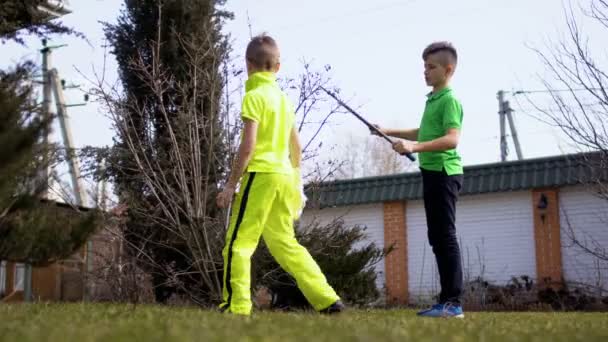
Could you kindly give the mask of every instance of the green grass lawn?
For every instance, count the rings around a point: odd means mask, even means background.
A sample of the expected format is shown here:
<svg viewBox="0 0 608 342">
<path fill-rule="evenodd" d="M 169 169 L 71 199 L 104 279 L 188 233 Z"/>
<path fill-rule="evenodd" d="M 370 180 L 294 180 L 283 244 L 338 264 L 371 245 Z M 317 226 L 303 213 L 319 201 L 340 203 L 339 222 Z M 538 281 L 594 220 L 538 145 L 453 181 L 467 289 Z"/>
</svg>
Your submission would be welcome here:
<svg viewBox="0 0 608 342">
<path fill-rule="evenodd" d="M 414 312 L 408 310 L 372 311 L 352 310 L 341 315 L 328 317 L 310 313 L 258 313 L 250 318 L 237 317 L 191 308 L 148 306 L 136 306 L 93 304 L 0 304 L 0 341 L 234 341 L 452 341 L 608 341 L 608 313 L 467 313 L 465 320 L 425 319 L 416 317 Z"/>
</svg>

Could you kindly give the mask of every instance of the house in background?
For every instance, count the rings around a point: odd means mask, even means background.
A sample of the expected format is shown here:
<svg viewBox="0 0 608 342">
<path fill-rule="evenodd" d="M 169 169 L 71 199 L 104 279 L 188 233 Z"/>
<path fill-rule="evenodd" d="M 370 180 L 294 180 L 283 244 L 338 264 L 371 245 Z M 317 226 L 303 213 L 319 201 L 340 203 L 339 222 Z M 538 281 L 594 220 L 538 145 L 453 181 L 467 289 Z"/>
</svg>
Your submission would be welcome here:
<svg viewBox="0 0 608 342">
<path fill-rule="evenodd" d="M 572 233 L 590 246 L 608 246 L 608 199 L 599 198 L 592 183 L 601 181 L 608 185 L 608 169 L 604 167 L 590 167 L 588 162 L 595 156 L 582 154 L 465 167 L 465 179 L 457 209 L 457 233 L 461 245 L 465 280 L 472 280 L 480 277 L 492 283 L 505 285 L 512 277 L 529 276 L 539 284 L 581 283 L 593 286 L 600 295 L 608 295 L 608 264 L 599 260 L 572 243 Z M 347 225 L 367 226 L 368 241 L 382 247 L 394 244 L 396 248 L 383 262 L 377 265 L 379 288 L 386 288 L 386 299 L 389 303 L 400 304 L 425 302 L 438 292 L 439 285 L 434 256 L 427 240 L 421 178 L 418 172 L 386 176 L 336 181 L 322 184 L 308 196 L 320 209 L 306 208 L 302 218 L 303 225 L 315 220 L 325 223 L 341 216 Z"/>
<path fill-rule="evenodd" d="M 70 257 L 43 267 L 32 267 L 31 283 L 29 287 L 31 291 L 31 300 L 36 301 L 78 301 L 103 297 L 108 290 L 106 284 L 96 282 L 95 276 L 106 268 L 107 264 L 112 262 L 118 249 L 119 242 L 110 230 L 105 227 L 91 237 L 89 241 Z M 25 300 L 28 287 L 26 283 L 25 264 L 4 261 L 0 261 L 0 302 L 19 302 Z M 56 204 L 57 211 L 65 211 L 68 215 L 75 212 L 72 206 L 64 203 L 51 201 Z M 86 244 L 92 247 L 88 255 Z M 80 207 L 79 211 L 86 211 L 90 209 Z"/>
<path fill-rule="evenodd" d="M 32 297 L 34 301 L 75 301 L 82 300 L 84 295 L 83 268 L 83 257 L 82 253 L 77 253 L 69 259 L 43 267 L 32 267 Z M 25 300 L 25 264 L 2 261 L 0 264 L 0 302 L 20 302 Z"/>
<path fill-rule="evenodd" d="M 82 271 L 83 273 L 86 259 L 84 248 L 82 248 L 69 258 L 44 267 L 32 267 L 31 280 L 31 284 L 27 284 L 26 265 L 21 263 L 16 263 L 4 261 L 0 261 L 0 302 L 15 302 L 24 301 L 26 297 L 26 291 L 31 288 L 31 298 L 34 300 L 46 301 L 65 300 L 77 300 L 83 297 L 83 290 Z M 70 215 L 75 212 L 73 207 L 67 204 L 53 201 L 49 201 L 55 204 L 54 208 L 63 215 Z M 89 210 L 84 207 L 79 210 Z"/>
</svg>

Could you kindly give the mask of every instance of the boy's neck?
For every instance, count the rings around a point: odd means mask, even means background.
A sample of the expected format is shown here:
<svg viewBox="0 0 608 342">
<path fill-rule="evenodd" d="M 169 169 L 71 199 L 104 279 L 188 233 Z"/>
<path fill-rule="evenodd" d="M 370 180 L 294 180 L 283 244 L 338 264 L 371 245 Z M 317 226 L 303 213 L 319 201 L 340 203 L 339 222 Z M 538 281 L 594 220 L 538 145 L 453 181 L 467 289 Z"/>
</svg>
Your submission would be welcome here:
<svg viewBox="0 0 608 342">
<path fill-rule="evenodd" d="M 272 70 L 264 70 L 260 69 L 258 70 L 253 70 L 248 72 L 248 77 L 249 77 L 257 73 L 271 73 L 276 74 L 276 72 Z"/>
<path fill-rule="evenodd" d="M 437 93 L 446 88 L 449 87 L 449 82 L 447 82 L 439 85 L 433 86 L 432 94 L 433 93 Z"/>
</svg>

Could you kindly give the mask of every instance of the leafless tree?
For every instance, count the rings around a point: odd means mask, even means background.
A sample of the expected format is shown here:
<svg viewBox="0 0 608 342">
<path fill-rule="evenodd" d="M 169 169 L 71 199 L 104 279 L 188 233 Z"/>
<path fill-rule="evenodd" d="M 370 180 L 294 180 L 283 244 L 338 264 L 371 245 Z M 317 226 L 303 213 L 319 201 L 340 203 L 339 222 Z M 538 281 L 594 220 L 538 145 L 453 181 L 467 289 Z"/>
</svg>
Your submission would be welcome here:
<svg viewBox="0 0 608 342">
<path fill-rule="evenodd" d="M 583 172 L 579 175 L 581 182 L 586 184 L 592 193 L 608 201 L 608 61 L 605 54 L 605 42 L 608 37 L 608 0 L 589 0 L 588 4 L 575 7 L 571 2 L 565 6 L 566 30 L 564 37 L 557 41 L 551 42 L 544 48 L 533 48 L 548 72 L 549 76 L 541 79 L 546 89 L 541 92 L 549 94 L 549 108 L 529 96 L 528 100 L 540 114 L 537 118 L 560 129 L 582 153 L 572 160 L 582 166 Z M 563 230 L 569 241 L 571 246 L 595 257 L 598 262 L 608 262 L 608 253 L 605 243 L 590 233 L 584 233 L 582 227 L 576 227 L 568 217 L 568 213 L 564 213 L 566 217 L 566 225 Z M 590 24 L 601 28 L 604 34 L 600 37 L 591 37 L 583 31 L 582 18 L 587 19 Z M 578 17 L 579 12 L 583 17 Z"/>
<path fill-rule="evenodd" d="M 394 151 L 391 146 L 385 141 L 372 136 L 362 137 L 351 135 L 348 142 L 341 150 L 341 155 L 343 158 L 344 164 L 339 171 L 339 178 L 349 178 L 379 176 L 401 173 L 406 172 L 413 169 L 414 165 L 405 158 Z"/>
<path fill-rule="evenodd" d="M 536 101 L 529 99 L 536 110 L 541 114 L 538 118 L 561 129 L 581 151 L 598 151 L 601 158 L 588 162 L 595 162 L 597 167 L 606 168 L 608 149 L 608 73 L 605 56 L 592 52 L 590 37 L 585 35 L 576 19 L 574 10 L 571 6 L 566 9 L 566 21 L 567 33 L 564 39 L 553 43 L 549 43 L 546 49 L 533 48 L 549 73 L 549 77 L 541 79 L 549 95 L 552 104 L 549 108 L 545 108 Z M 590 9 L 582 11 L 588 17 L 597 21 L 606 28 L 605 36 L 608 36 L 608 2 L 604 0 L 591 0 Z M 596 184 L 602 187 L 602 193 L 606 193 L 605 184 Z"/>
<path fill-rule="evenodd" d="M 336 92 L 340 92 L 333 84 L 330 75 L 331 65 L 324 65 L 320 70 L 316 68 L 309 62 L 302 60 L 303 69 L 296 78 L 281 79 L 282 88 L 296 98 L 295 105 L 298 131 L 302 137 L 303 155 L 303 178 L 310 183 L 319 183 L 333 178 L 344 163 L 340 158 L 323 158 L 322 152 L 334 150 L 333 146 L 324 146 L 323 133 L 334 123 L 333 119 L 337 116 L 346 112 L 337 103 L 321 90 L 321 87 L 332 89 Z"/>
</svg>

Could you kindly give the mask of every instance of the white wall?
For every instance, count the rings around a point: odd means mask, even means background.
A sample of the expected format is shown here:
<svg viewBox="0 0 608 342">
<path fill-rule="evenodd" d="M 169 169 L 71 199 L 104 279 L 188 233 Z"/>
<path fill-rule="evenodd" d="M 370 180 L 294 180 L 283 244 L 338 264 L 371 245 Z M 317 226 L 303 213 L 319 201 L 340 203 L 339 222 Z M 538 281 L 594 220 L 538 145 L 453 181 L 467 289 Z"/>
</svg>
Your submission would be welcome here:
<svg viewBox="0 0 608 342">
<path fill-rule="evenodd" d="M 461 197 L 457 205 L 457 233 L 461 246 L 465 280 L 480 276 L 489 281 L 499 284 L 505 284 L 514 276 L 526 275 L 536 278 L 536 264 L 534 240 L 532 197 L 529 191 L 508 193 L 488 194 Z M 434 256 L 428 243 L 425 213 L 422 201 L 411 201 L 407 203 L 406 216 L 408 231 L 408 250 L 409 290 L 412 301 L 426 299 L 439 292 L 439 283 Z"/>
<path fill-rule="evenodd" d="M 457 207 L 457 232 L 461 244 L 465 279 L 474 279 L 479 276 L 491 282 L 504 285 L 513 277 L 526 275 L 536 279 L 536 264 L 532 196 L 531 190 L 508 193 L 496 193 L 461 197 Z M 562 188 L 559 193 L 563 268 L 566 281 L 596 285 L 608 290 L 608 262 L 600 262 L 578 247 L 572 245 L 568 228 L 570 223 L 577 235 L 593 247 L 593 239 L 599 247 L 608 248 L 608 201 L 597 197 L 582 187 Z M 427 239 L 426 221 L 423 204 L 421 200 L 408 202 L 406 212 L 408 251 L 409 291 L 412 301 L 427 299 L 439 291 L 439 282 L 433 253 Z M 367 225 L 369 238 L 380 247 L 384 247 L 383 216 L 383 204 L 374 204 L 305 211 L 302 220 L 305 225 L 313 219 L 328 222 L 343 215 L 346 225 Z M 379 273 L 378 285 L 381 289 L 385 284 L 384 261 L 376 266 Z"/>
<path fill-rule="evenodd" d="M 559 196 L 560 206 L 560 218 L 562 250 L 562 262 L 565 281 L 594 285 L 604 288 L 604 295 L 608 294 L 608 262 L 602 262 L 572 243 L 572 235 L 569 228 L 571 227 L 575 237 L 592 248 L 598 247 L 608 251 L 608 201 L 595 196 L 590 190 L 582 187 L 570 187 L 561 189 Z"/>
<path fill-rule="evenodd" d="M 370 205 L 361 205 L 322 209 L 320 210 L 307 210 L 302 214 L 301 224 L 306 225 L 315 219 L 322 223 L 327 223 L 338 217 L 343 216 L 344 223 L 348 226 L 353 226 L 358 225 L 367 227 L 366 232 L 369 238 L 368 242 L 374 242 L 380 248 L 384 248 L 384 225 L 383 204 L 374 204 Z M 380 261 L 376 266 L 376 270 L 378 274 L 377 283 L 378 287 L 381 292 L 385 284 L 384 267 L 384 261 Z"/>
</svg>

